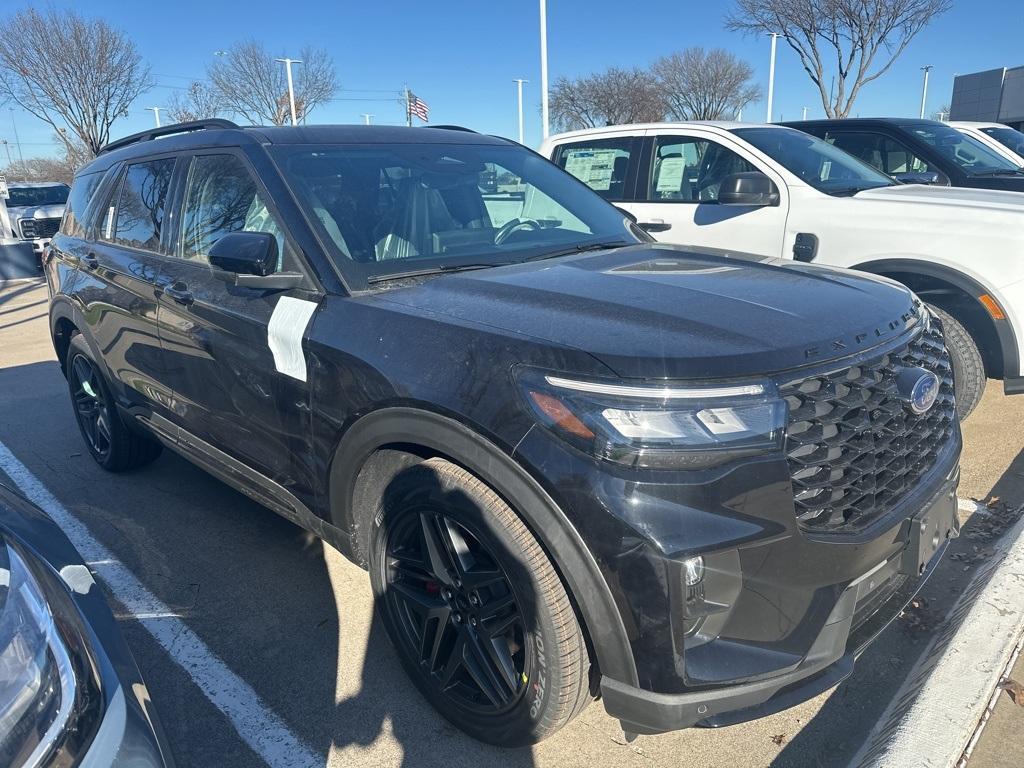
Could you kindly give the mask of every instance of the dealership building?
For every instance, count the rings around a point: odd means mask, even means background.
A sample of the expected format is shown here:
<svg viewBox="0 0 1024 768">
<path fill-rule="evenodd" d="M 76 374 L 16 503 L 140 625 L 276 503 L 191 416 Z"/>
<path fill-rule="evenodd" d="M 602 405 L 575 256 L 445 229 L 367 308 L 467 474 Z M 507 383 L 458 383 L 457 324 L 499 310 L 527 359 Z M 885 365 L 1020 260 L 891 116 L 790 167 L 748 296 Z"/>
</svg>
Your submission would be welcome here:
<svg viewBox="0 0 1024 768">
<path fill-rule="evenodd" d="M 999 68 L 955 77 L 949 119 L 959 121 L 999 122 L 1020 130 L 1024 129 L 1024 66 L 1012 68 Z"/>
</svg>

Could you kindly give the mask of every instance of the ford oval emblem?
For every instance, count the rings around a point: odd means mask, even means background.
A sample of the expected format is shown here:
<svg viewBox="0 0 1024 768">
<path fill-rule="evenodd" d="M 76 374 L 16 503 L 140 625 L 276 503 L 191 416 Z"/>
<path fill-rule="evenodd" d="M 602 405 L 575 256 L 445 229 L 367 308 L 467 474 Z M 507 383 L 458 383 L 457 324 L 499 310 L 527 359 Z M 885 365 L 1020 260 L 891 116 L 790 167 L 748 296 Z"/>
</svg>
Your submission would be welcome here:
<svg viewBox="0 0 1024 768">
<path fill-rule="evenodd" d="M 904 401 L 912 412 L 919 415 L 928 411 L 934 405 L 939 393 L 940 383 L 936 374 L 919 367 L 902 370 L 897 376 L 896 383 L 900 399 Z"/>
</svg>

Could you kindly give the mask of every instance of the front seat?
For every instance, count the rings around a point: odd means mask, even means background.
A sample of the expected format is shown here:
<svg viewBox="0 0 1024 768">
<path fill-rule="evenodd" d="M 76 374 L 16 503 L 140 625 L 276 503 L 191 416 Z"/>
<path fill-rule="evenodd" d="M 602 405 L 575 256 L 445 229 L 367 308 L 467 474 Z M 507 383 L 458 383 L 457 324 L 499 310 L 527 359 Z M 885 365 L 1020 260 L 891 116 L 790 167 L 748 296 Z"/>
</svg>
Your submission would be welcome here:
<svg viewBox="0 0 1024 768">
<path fill-rule="evenodd" d="M 396 185 L 394 207 L 375 231 L 375 253 L 378 261 L 416 257 L 435 253 L 434 236 L 436 232 L 448 231 L 457 227 L 439 191 L 423 184 L 419 178 L 408 178 L 402 180 Z"/>
</svg>

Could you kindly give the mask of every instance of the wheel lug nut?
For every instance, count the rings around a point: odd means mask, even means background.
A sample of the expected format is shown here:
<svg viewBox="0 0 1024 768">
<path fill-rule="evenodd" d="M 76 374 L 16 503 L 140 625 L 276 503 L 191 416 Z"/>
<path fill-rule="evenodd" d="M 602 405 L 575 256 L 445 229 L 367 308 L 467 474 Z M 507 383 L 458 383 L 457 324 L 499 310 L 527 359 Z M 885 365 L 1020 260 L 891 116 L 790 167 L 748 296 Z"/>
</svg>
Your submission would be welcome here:
<svg viewBox="0 0 1024 768">
<path fill-rule="evenodd" d="M 461 623 L 462 619 L 461 615 L 457 612 L 453 614 L 452 618 L 455 623 Z"/>
<path fill-rule="evenodd" d="M 477 623 L 477 618 L 474 616 L 470 618 L 470 622 L 471 626 L 476 627 L 478 622 Z"/>
<path fill-rule="evenodd" d="M 472 594 L 469 599 L 471 604 L 474 606 L 478 606 L 480 601 L 479 602 L 479 598 L 476 594 Z"/>
</svg>

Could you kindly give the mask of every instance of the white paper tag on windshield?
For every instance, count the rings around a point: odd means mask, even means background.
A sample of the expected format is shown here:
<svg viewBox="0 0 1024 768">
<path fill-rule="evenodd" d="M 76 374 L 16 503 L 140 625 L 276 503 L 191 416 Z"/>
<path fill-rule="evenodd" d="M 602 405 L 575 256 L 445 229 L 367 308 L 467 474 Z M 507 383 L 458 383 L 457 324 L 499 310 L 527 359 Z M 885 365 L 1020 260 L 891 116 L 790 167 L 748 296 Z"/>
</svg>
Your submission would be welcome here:
<svg viewBox="0 0 1024 768">
<path fill-rule="evenodd" d="M 310 319 L 317 305 L 308 301 L 285 296 L 279 299 L 268 325 L 268 345 L 273 355 L 276 369 L 279 372 L 305 382 L 307 378 L 307 367 L 302 346 L 302 339 Z"/>
</svg>

